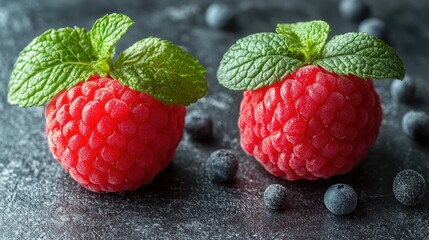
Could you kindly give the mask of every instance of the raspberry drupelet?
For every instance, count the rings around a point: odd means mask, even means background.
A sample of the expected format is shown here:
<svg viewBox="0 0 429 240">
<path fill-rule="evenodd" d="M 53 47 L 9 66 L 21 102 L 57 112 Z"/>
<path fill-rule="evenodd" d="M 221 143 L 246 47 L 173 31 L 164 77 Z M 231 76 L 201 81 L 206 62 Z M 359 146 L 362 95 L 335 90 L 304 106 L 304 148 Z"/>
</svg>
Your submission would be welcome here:
<svg viewBox="0 0 429 240">
<path fill-rule="evenodd" d="M 50 148 L 54 156 L 76 181 L 85 187 L 96 192 L 111 192 L 132 190 L 151 181 L 157 173 L 163 170 L 173 158 L 177 146 L 183 134 L 186 110 L 184 106 L 169 106 L 157 100 L 148 94 L 133 90 L 113 79 L 94 75 L 87 81 L 79 84 L 57 95 L 48 105 L 45 112 L 46 120 L 46 133 Z"/>
<path fill-rule="evenodd" d="M 362 79 L 352 75 L 342 76 L 327 71 L 317 66 L 305 66 L 286 76 L 283 80 L 272 85 L 255 90 L 245 91 L 240 110 L 239 125 L 241 136 L 241 144 L 245 152 L 253 156 L 272 174 L 289 180 L 326 178 L 336 174 L 342 174 L 351 170 L 367 153 L 369 147 L 373 145 L 378 135 L 382 118 L 380 100 L 371 79 Z"/>
</svg>

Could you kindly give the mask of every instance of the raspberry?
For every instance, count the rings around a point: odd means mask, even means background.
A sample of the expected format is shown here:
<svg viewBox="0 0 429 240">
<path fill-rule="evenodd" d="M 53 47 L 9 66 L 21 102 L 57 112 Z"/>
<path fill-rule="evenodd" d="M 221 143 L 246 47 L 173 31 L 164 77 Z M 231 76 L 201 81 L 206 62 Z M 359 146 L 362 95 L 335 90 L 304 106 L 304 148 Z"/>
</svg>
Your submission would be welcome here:
<svg viewBox="0 0 429 240">
<path fill-rule="evenodd" d="M 170 107 L 147 94 L 136 91 L 122 85 L 116 80 L 106 77 L 92 76 L 87 82 L 83 82 L 57 95 L 48 105 L 45 112 L 46 120 L 46 134 L 48 138 L 50 148 L 54 156 L 76 181 L 89 190 L 97 192 L 111 192 L 132 190 L 150 182 L 156 174 L 163 170 L 169 163 L 175 154 L 175 150 L 183 134 L 184 125 L 185 107 L 174 106 Z"/>
<path fill-rule="evenodd" d="M 253 156 L 273 175 L 282 177 L 288 180 L 327 178 L 333 175 L 347 173 L 365 156 L 370 146 L 374 144 L 379 132 L 382 115 L 379 97 L 374 88 L 372 80 L 367 80 L 352 76 L 342 76 L 328 72 L 318 66 L 305 66 L 286 76 L 282 81 L 275 83 L 270 86 L 244 92 L 244 97 L 241 104 L 238 123 L 241 135 L 240 141 L 244 151 Z"/>
</svg>

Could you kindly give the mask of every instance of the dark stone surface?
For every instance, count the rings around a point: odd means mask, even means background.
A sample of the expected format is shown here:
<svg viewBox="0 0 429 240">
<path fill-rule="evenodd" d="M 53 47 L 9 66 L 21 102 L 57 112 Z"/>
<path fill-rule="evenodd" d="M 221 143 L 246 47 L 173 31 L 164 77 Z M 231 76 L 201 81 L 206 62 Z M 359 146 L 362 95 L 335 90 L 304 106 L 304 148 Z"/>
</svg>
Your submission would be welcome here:
<svg viewBox="0 0 429 240">
<path fill-rule="evenodd" d="M 428 72 L 429 60 L 428 1 L 368 1 L 373 15 L 384 20 L 388 29 L 390 44 L 395 47 L 405 63 L 407 73 L 416 79 L 417 89 L 415 101 L 408 104 L 394 103 L 389 92 L 390 81 L 376 81 L 376 87 L 382 99 L 384 117 L 380 137 L 361 164 L 348 174 L 325 180 L 288 182 L 271 176 L 252 158 L 245 155 L 240 148 L 238 130 L 236 126 L 241 93 L 226 90 L 217 83 L 215 75 L 222 54 L 239 38 L 255 32 L 274 31 L 276 23 L 322 19 L 331 23 L 332 35 L 356 30 L 358 25 L 342 20 L 337 10 L 338 1 L 299 0 L 227 1 L 237 12 L 237 29 L 233 31 L 212 30 L 205 25 L 204 12 L 211 1 L 166 1 L 100 1 L 0 0 L 0 152 L 0 239 L 209 239 L 303 239 L 326 238 L 357 239 L 375 238 L 380 239 L 429 239 L 429 196 L 428 192 L 421 203 L 414 207 L 402 206 L 393 196 L 392 183 L 396 173 L 405 168 L 417 170 L 427 179 L 429 174 L 429 145 L 416 143 L 402 133 L 400 123 L 403 114 L 410 109 L 429 111 L 429 97 Z M 214 123 L 214 139 L 209 143 L 197 143 L 185 135 L 170 166 L 150 184 L 131 193 L 109 194 L 98 194 L 87 191 L 70 178 L 50 154 L 44 134 L 43 107 L 22 109 L 6 103 L 7 87 L 11 70 L 19 52 L 35 37 L 48 29 L 75 25 L 89 29 L 97 18 L 114 11 L 128 14 L 136 23 L 116 48 L 118 53 L 139 39 L 152 35 L 167 39 L 188 49 L 208 70 L 209 90 L 207 96 L 188 108 L 209 111 Z M 211 152 L 220 148 L 230 148 L 240 153 L 240 167 L 234 182 L 227 184 L 212 184 L 204 172 L 204 163 Z M 323 195 L 328 187 L 339 182 L 348 184 L 356 190 L 359 198 L 357 209 L 349 216 L 339 217 L 330 213 L 323 204 Z M 268 211 L 263 202 L 263 190 L 274 182 L 287 187 L 289 202 L 284 212 Z"/>
</svg>

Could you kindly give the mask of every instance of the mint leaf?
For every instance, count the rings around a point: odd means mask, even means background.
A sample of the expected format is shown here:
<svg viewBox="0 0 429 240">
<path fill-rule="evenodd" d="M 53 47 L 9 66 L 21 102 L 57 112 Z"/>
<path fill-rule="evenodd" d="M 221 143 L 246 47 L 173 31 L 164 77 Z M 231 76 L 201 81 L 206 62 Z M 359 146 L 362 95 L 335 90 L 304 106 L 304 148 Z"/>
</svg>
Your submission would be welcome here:
<svg viewBox="0 0 429 240">
<path fill-rule="evenodd" d="M 196 101 L 203 96 L 204 96 L 207 90 L 207 84 L 205 75 L 205 70 L 199 63 L 197 59 L 193 57 L 181 48 L 167 41 L 157 38 L 151 37 L 139 41 L 124 51 L 119 57 L 115 65 L 116 70 L 111 72 L 110 75 L 131 88 L 140 91 L 148 93 L 157 99 L 167 104 L 187 105 Z"/>
<path fill-rule="evenodd" d="M 277 33 L 285 37 L 285 43 L 288 50 L 294 53 L 299 55 L 301 60 L 309 64 L 319 55 L 323 48 L 326 42 L 330 29 L 329 25 L 323 21 L 311 21 L 309 22 L 302 22 L 291 24 L 278 24 L 276 30 Z"/>
<path fill-rule="evenodd" d="M 106 15 L 102 18 L 98 19 L 93 26 L 90 35 L 91 43 L 94 49 L 94 53 L 100 60 L 93 65 L 98 66 L 98 72 L 104 72 L 106 75 L 111 69 L 111 60 L 115 52 L 115 45 L 119 40 L 127 31 L 134 22 L 127 16 L 120 14 L 109 14 L 111 15 Z"/>
<path fill-rule="evenodd" d="M 284 44 L 286 38 L 274 33 L 258 33 L 243 38 L 237 41 L 224 55 L 219 67 L 217 74 L 218 79 L 221 84 L 226 87 L 233 90 L 253 90 L 261 87 L 270 85 L 275 82 L 282 80 L 287 74 L 291 73 L 304 64 L 304 62 L 300 60 L 298 56 L 289 51 Z"/>
<path fill-rule="evenodd" d="M 91 62 L 97 59 L 92 55 L 93 51 L 91 44 L 89 33 L 84 29 L 76 28 L 65 28 L 57 30 L 48 30 L 40 36 L 35 39 L 28 45 L 24 49 L 19 55 L 14 67 L 8 87 L 8 101 L 12 104 L 18 104 L 22 107 L 28 107 L 38 105 L 43 105 L 59 92 L 75 85 L 82 80 L 88 78 L 94 71 Z"/>
<path fill-rule="evenodd" d="M 329 71 L 342 75 L 352 74 L 362 78 L 373 78 L 377 79 L 386 78 L 392 78 L 403 79 L 405 73 L 403 64 L 399 57 L 392 48 L 379 39 L 364 33 L 347 33 L 347 34 L 335 36 L 326 45 L 322 53 L 322 57 L 314 62 L 314 64 L 318 65 Z"/>
</svg>

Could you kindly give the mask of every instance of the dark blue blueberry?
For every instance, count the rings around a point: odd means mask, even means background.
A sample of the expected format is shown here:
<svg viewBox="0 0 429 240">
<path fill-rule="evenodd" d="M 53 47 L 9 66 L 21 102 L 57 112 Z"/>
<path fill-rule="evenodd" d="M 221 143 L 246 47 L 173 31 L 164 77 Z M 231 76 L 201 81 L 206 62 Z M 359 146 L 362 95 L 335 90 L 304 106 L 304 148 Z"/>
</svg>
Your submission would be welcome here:
<svg viewBox="0 0 429 240">
<path fill-rule="evenodd" d="M 230 6 L 226 4 L 218 3 L 212 3 L 207 9 L 205 15 L 205 19 L 208 26 L 215 29 L 225 29 L 232 28 L 234 24 L 235 15 L 234 12 Z"/>
<path fill-rule="evenodd" d="M 381 19 L 377 18 L 367 18 L 360 23 L 358 27 L 358 31 L 368 33 L 368 34 L 378 38 L 385 41 L 387 38 L 387 31 L 385 23 Z"/>
<path fill-rule="evenodd" d="M 211 181 L 220 183 L 229 181 L 233 179 L 238 169 L 238 160 L 236 156 L 232 151 L 224 149 L 219 150 L 215 151 L 210 155 L 206 165 L 208 176 Z"/>
<path fill-rule="evenodd" d="M 199 110 L 195 110 L 188 113 L 185 118 L 185 127 L 186 131 L 190 134 L 191 138 L 195 140 L 208 140 L 212 138 L 212 130 L 213 126 L 212 121 L 209 115 L 206 113 Z"/>
<path fill-rule="evenodd" d="M 409 110 L 403 117 L 402 120 L 402 128 L 404 133 L 409 136 L 418 141 L 424 141 L 428 139 L 429 139 L 429 118 L 428 114 L 422 111 Z"/>
<path fill-rule="evenodd" d="M 341 0 L 339 4 L 339 12 L 342 17 L 350 21 L 359 22 L 368 17 L 369 17 L 370 13 L 370 9 L 369 7 L 366 3 L 361 0 Z"/>
<path fill-rule="evenodd" d="M 267 208 L 276 210 L 280 210 L 284 208 L 286 204 L 287 197 L 287 193 L 286 188 L 279 184 L 272 184 L 268 186 L 264 192 L 264 202 Z"/>
<path fill-rule="evenodd" d="M 329 188 L 326 192 L 324 196 L 324 203 L 329 211 L 336 215 L 345 215 L 350 213 L 356 208 L 357 204 L 357 194 L 353 188 L 346 184 L 335 184 Z"/>
<path fill-rule="evenodd" d="M 392 81 L 390 90 L 392 98 L 396 101 L 401 102 L 409 102 L 413 99 L 415 92 L 416 87 L 413 78 L 412 78 L 407 75 L 406 75 L 404 79 L 402 81 L 400 80 L 394 80 Z"/>
<path fill-rule="evenodd" d="M 396 198 L 400 203 L 405 205 L 412 206 L 418 204 L 423 198 L 425 193 L 426 187 L 426 183 L 424 177 L 416 171 L 410 169 L 406 169 L 398 173 L 395 178 L 393 182 L 393 191 Z"/>
</svg>

